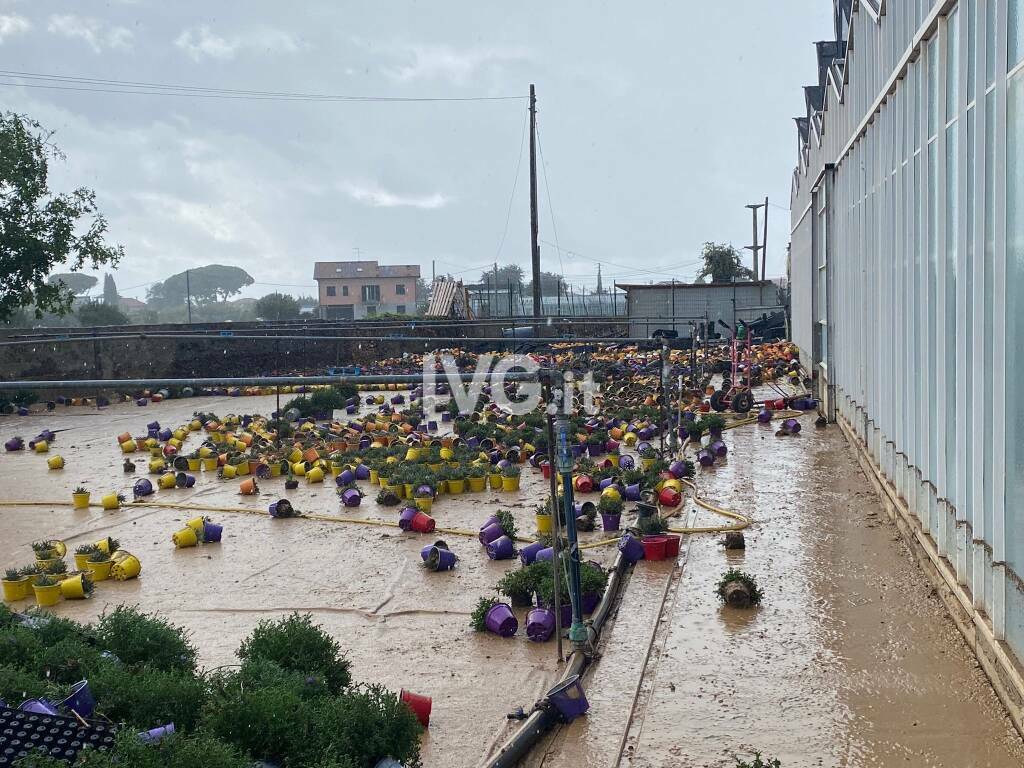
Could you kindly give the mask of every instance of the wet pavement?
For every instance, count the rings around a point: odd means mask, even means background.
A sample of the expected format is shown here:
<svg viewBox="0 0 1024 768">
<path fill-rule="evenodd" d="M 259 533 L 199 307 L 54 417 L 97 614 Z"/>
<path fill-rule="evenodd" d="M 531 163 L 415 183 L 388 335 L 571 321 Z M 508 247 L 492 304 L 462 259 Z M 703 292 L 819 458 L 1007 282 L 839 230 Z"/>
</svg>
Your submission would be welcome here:
<svg viewBox="0 0 1024 768">
<path fill-rule="evenodd" d="M 689 537 L 674 573 L 664 564 L 640 563 L 629 580 L 617 618 L 601 638 L 599 662 L 589 670 L 585 684 L 592 708 L 587 717 L 555 730 L 529 759 L 530 766 L 735 766 L 735 756 L 750 760 L 755 751 L 780 760 L 783 766 L 930 766 L 1007 768 L 1024 764 L 1024 747 L 987 681 L 928 582 L 885 515 L 837 426 L 818 431 L 807 417 L 800 436 L 776 438 L 773 427 L 749 426 L 726 432 L 729 459 L 698 475 L 697 485 L 707 500 L 754 517 L 745 551 L 725 551 L 719 535 Z M 763 606 L 749 611 L 723 608 L 714 592 L 719 577 L 732 566 L 753 574 L 765 594 Z M 716 517 L 701 511 L 696 519 L 708 524 Z"/>
</svg>

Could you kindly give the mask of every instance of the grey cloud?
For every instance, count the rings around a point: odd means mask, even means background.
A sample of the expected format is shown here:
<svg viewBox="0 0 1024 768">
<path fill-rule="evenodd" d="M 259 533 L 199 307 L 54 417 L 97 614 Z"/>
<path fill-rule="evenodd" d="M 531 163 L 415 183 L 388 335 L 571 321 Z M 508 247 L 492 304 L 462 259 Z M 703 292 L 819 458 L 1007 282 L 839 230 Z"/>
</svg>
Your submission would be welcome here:
<svg viewBox="0 0 1024 768">
<path fill-rule="evenodd" d="M 2 44 L 6 38 L 16 35 L 24 33 L 30 30 L 32 26 L 30 21 L 25 17 L 18 15 L 10 15 L 0 14 L 0 44 Z"/>
<path fill-rule="evenodd" d="M 86 43 L 96 54 L 106 49 L 126 49 L 131 47 L 134 37 L 133 33 L 125 27 L 109 25 L 98 19 L 70 14 L 57 14 L 49 16 L 47 31 L 71 39 L 79 39 Z"/>
</svg>

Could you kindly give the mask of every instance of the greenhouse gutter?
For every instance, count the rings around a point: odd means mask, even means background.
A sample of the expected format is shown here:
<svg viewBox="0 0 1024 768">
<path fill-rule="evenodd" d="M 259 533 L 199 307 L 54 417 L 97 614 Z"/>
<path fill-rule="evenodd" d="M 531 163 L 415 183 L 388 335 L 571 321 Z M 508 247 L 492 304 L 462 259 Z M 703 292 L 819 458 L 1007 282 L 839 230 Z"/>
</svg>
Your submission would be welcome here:
<svg viewBox="0 0 1024 768">
<path fill-rule="evenodd" d="M 511 768 L 520 762 L 559 720 L 558 713 L 545 697 L 536 703 L 532 712 L 519 728 L 500 748 L 496 754 L 483 764 L 485 768 Z M 620 592 L 627 567 L 627 563 L 621 551 L 613 562 L 604 596 L 595 610 L 587 627 L 588 635 L 588 646 L 594 646 Z M 559 685 L 573 676 L 583 673 L 590 661 L 585 651 L 577 649 L 570 655 L 563 673 L 552 687 Z"/>
</svg>

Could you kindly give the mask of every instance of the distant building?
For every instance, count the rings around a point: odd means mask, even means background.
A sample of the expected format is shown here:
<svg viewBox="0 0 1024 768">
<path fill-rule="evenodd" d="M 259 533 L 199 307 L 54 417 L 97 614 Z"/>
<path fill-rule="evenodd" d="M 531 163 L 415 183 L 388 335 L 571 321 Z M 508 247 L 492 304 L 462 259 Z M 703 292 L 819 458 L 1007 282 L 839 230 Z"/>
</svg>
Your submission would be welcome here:
<svg viewBox="0 0 1024 768">
<path fill-rule="evenodd" d="M 705 320 L 718 326 L 719 319 L 734 328 L 737 320 L 749 322 L 782 310 L 778 285 L 771 281 L 749 281 L 730 283 L 702 283 L 664 282 L 656 284 L 616 284 L 616 288 L 626 291 L 626 306 L 630 324 L 629 337 L 649 337 L 657 331 L 675 331 L 679 338 L 690 338 L 692 325 Z"/>
<path fill-rule="evenodd" d="M 415 314 L 417 305 L 416 283 L 420 275 L 420 267 L 416 265 L 380 265 L 375 261 L 315 262 L 314 277 L 318 284 L 321 319 L 359 319 L 386 313 Z"/>
</svg>

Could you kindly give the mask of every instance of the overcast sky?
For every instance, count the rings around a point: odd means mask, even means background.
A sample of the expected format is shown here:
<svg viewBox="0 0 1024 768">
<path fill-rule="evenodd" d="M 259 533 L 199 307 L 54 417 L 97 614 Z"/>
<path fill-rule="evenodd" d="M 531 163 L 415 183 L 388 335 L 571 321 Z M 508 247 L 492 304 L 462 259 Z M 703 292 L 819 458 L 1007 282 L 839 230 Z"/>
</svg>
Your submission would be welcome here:
<svg viewBox="0 0 1024 768">
<path fill-rule="evenodd" d="M 530 81 L 537 84 L 543 167 L 540 178 L 542 265 L 592 289 L 600 260 L 605 283 L 691 278 L 704 240 L 750 244 L 752 220 L 744 205 L 770 196 L 768 275 L 784 275 L 790 179 L 796 156 L 794 116 L 804 112 L 801 86 L 816 80 L 813 41 L 832 37 L 829 0 L 682 2 L 563 0 L 559 2 L 338 2 L 334 0 L 218 2 L 186 0 L 0 0 L 0 70 L 226 89 L 368 96 L 437 97 L 526 96 Z M 110 237 L 127 248 L 116 277 L 121 294 L 145 298 L 145 285 L 191 266 L 215 262 L 243 267 L 258 281 L 245 295 L 271 292 L 311 293 L 315 260 L 376 259 L 383 263 L 419 263 L 429 281 L 431 266 L 473 280 L 493 261 L 529 266 L 528 164 L 524 139 L 525 100 L 356 103 L 199 98 L 11 87 L 29 81 L 3 74 L 3 108 L 27 113 L 52 129 L 68 160 L 53 168 L 53 187 L 92 186 L 111 222 Z"/>
</svg>

